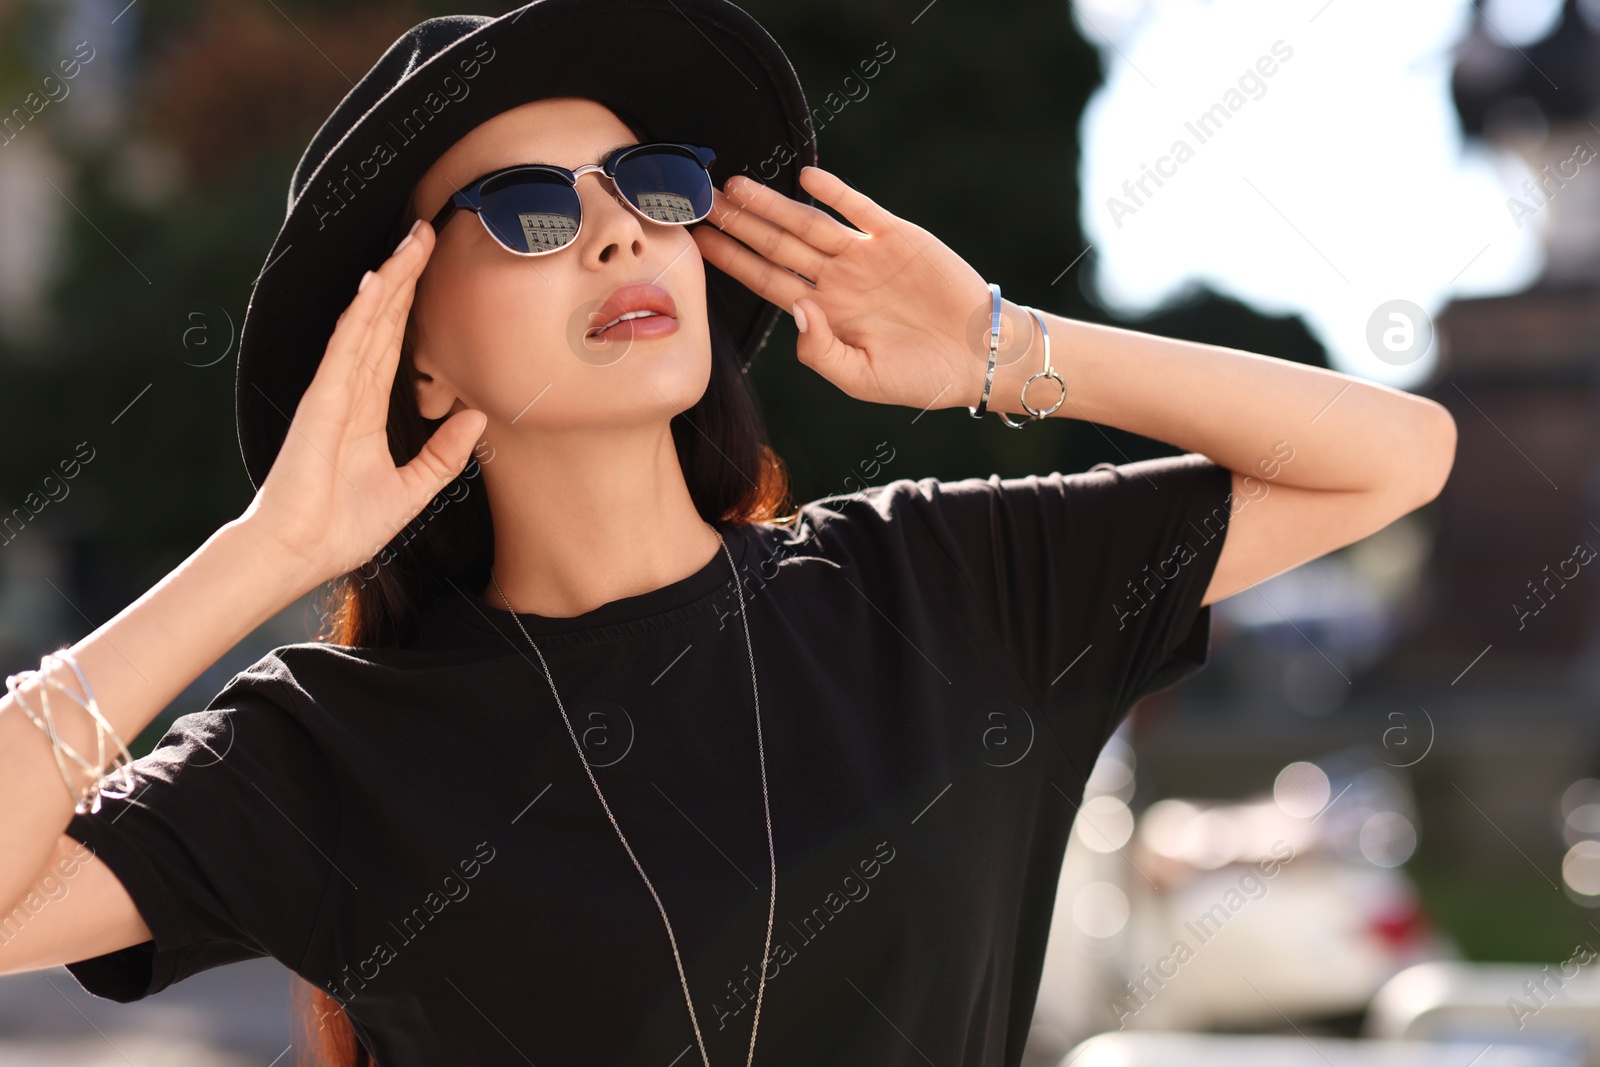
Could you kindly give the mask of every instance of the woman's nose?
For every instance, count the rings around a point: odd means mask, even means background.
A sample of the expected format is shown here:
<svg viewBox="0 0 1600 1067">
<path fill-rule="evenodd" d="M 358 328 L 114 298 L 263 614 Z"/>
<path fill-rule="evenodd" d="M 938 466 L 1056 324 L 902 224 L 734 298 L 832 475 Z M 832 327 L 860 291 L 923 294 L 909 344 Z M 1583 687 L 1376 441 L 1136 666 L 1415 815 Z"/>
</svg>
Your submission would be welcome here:
<svg viewBox="0 0 1600 1067">
<path fill-rule="evenodd" d="M 600 256 L 606 258 L 604 250 L 614 245 L 623 246 L 638 242 L 644 235 L 643 221 L 609 179 L 599 172 L 592 172 L 579 177 L 580 194 L 583 198 L 583 208 L 586 213 L 584 229 L 588 245 L 601 249 Z M 594 185 L 585 192 L 581 187 L 585 179 L 592 179 Z"/>
</svg>

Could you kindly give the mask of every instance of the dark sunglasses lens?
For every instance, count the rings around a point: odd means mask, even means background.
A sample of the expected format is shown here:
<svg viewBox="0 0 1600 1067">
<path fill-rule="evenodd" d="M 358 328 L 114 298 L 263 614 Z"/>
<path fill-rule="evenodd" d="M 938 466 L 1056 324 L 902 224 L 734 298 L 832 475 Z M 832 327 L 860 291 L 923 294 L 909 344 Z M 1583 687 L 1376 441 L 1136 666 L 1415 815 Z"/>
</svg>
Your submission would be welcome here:
<svg viewBox="0 0 1600 1067">
<path fill-rule="evenodd" d="M 712 183 L 707 172 L 696 157 L 680 149 L 660 148 L 636 152 L 617 163 L 615 179 L 618 190 L 648 218 L 661 223 L 687 223 L 702 219 L 709 213 L 713 199 Z"/>
<path fill-rule="evenodd" d="M 558 175 L 550 172 L 528 170 L 512 172 L 486 184 L 480 191 L 482 220 L 498 241 L 513 251 L 527 253 L 554 251 L 571 242 L 577 234 L 581 213 L 579 197 L 575 189 Z"/>
</svg>

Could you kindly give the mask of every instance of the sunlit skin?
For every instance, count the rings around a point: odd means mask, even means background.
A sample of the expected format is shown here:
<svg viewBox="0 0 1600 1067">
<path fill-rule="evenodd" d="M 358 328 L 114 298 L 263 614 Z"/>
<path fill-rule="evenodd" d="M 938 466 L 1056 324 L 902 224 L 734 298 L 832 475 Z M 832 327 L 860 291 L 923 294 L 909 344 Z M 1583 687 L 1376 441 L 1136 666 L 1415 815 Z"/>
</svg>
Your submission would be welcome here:
<svg viewBox="0 0 1600 1067">
<path fill-rule="evenodd" d="M 432 247 L 412 304 L 419 410 L 431 419 L 470 407 L 489 417 L 478 453 L 495 529 L 494 576 L 516 610 L 563 618 L 686 577 L 721 551 L 715 532 L 695 512 L 670 434 L 670 418 L 698 402 L 709 382 L 711 362 L 703 261 L 686 227 L 649 222 L 619 200 L 605 176 L 591 172 L 577 181 L 584 217 L 575 242 L 540 258 L 519 258 L 498 245 L 472 213 L 458 210 L 436 236 L 425 223 L 415 239 Z M 513 163 L 548 162 L 571 168 L 601 160 L 611 147 L 638 141 L 612 112 L 591 100 L 561 98 L 536 101 L 501 113 L 476 127 L 434 162 L 417 184 L 419 217 L 431 220 L 454 191 L 487 172 Z M 652 281 L 673 295 L 680 327 L 670 336 L 616 340 L 583 356 L 574 347 L 599 303 L 621 284 Z M 492 584 L 479 594 L 483 603 L 504 607 Z"/>
</svg>

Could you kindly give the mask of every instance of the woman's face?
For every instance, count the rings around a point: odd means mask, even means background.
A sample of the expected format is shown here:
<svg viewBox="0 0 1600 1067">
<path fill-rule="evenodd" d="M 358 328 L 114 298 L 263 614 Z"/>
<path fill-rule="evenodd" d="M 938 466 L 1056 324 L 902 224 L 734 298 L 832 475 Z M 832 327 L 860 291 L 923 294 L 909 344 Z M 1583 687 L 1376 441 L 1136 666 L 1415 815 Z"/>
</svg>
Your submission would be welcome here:
<svg viewBox="0 0 1600 1067">
<path fill-rule="evenodd" d="M 411 313 L 419 409 L 424 418 L 437 419 L 469 406 L 488 415 L 487 440 L 508 426 L 575 429 L 664 422 L 699 401 L 709 380 L 711 362 L 703 259 L 687 227 L 650 222 L 620 200 L 605 175 L 589 171 L 577 180 L 583 218 L 577 238 L 555 252 L 531 258 L 513 254 L 495 242 L 472 212 L 457 210 L 443 227 L 418 284 Z M 627 126 L 602 104 L 581 98 L 550 98 L 526 104 L 491 117 L 447 150 L 419 180 L 414 199 L 419 216 L 430 221 L 453 193 L 488 171 L 516 163 L 551 163 L 571 169 L 601 161 L 614 147 L 638 142 Z M 647 282 L 665 289 L 676 307 L 677 330 L 657 336 L 633 336 L 625 323 L 604 340 L 586 339 L 586 333 L 612 316 L 598 314 L 601 304 L 622 285 Z"/>
</svg>

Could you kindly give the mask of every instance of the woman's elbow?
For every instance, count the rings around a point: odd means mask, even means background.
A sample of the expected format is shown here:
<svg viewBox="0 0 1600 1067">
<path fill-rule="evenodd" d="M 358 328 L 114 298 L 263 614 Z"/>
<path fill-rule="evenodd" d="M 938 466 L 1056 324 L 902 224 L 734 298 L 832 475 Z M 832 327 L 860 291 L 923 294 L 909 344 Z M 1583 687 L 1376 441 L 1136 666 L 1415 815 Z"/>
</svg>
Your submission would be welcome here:
<svg viewBox="0 0 1600 1067">
<path fill-rule="evenodd" d="M 1424 397 L 1415 397 L 1420 406 L 1417 454 L 1414 462 L 1406 465 L 1412 468 L 1411 476 L 1405 480 L 1417 495 L 1413 507 L 1419 507 L 1437 498 L 1448 480 L 1454 465 L 1457 443 L 1457 429 L 1455 421 L 1449 410 L 1440 403 Z"/>
</svg>

